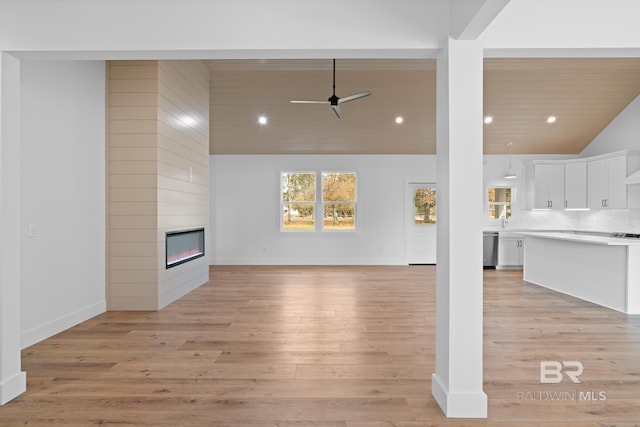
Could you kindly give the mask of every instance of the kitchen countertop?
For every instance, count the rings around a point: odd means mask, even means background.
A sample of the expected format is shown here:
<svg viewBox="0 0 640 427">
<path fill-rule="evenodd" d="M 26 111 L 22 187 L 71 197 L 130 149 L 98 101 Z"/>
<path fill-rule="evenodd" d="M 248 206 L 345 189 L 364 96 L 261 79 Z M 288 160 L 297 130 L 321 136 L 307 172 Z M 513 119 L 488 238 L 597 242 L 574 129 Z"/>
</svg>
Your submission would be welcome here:
<svg viewBox="0 0 640 427">
<path fill-rule="evenodd" d="M 566 232 L 573 233 L 577 230 L 561 229 L 556 229 L 546 228 L 542 229 L 522 228 L 516 228 L 504 227 L 506 228 L 498 227 L 487 227 L 483 228 L 483 232 L 487 232 L 492 233 L 492 232 L 503 233 L 510 233 L 519 234 L 527 232 Z"/>
<path fill-rule="evenodd" d="M 640 239 L 634 238 L 627 238 L 613 237 L 597 234 L 589 234 L 577 233 L 573 231 L 564 232 L 560 231 L 551 232 L 547 231 L 542 232 L 530 231 L 517 232 L 526 236 L 528 236 L 568 241 L 594 244 L 618 246 L 640 246 Z"/>
</svg>

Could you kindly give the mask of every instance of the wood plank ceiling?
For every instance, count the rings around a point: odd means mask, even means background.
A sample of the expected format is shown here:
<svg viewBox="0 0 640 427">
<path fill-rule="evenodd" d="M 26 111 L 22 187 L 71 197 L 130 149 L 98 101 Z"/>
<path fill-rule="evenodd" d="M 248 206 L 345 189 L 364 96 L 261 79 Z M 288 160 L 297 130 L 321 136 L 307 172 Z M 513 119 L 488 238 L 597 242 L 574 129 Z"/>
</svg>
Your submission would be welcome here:
<svg viewBox="0 0 640 427">
<path fill-rule="evenodd" d="M 342 104 L 345 118 L 339 120 L 327 105 L 290 104 L 291 99 L 326 100 L 332 93 L 332 60 L 214 60 L 206 62 L 211 70 L 210 149 L 211 154 L 436 154 L 435 114 L 436 68 L 435 60 L 338 60 L 336 67 L 336 94 L 341 97 L 370 89 L 372 96 Z M 513 154 L 579 154 L 640 92 L 640 58 L 604 59 L 485 59 L 484 114 L 493 116 L 493 122 L 484 126 L 484 154 L 508 153 L 507 143 L 513 142 Z M 260 114 L 268 118 L 265 126 L 257 123 Z M 548 116 L 556 116 L 556 123 L 547 123 Z M 400 125 L 394 121 L 399 115 L 405 119 Z"/>
</svg>

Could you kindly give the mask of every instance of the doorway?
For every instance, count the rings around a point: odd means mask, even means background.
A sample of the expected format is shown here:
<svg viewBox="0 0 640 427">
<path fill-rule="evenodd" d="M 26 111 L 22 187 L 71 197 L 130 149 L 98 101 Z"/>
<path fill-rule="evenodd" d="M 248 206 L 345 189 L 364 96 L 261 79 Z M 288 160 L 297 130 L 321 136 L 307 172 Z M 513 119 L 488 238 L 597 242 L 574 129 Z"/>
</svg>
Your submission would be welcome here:
<svg viewBox="0 0 640 427">
<path fill-rule="evenodd" d="M 433 183 L 408 183 L 407 187 L 405 216 L 406 226 L 405 251 L 408 264 L 436 264 L 436 248 L 437 244 L 436 235 L 436 216 L 437 186 Z"/>
</svg>

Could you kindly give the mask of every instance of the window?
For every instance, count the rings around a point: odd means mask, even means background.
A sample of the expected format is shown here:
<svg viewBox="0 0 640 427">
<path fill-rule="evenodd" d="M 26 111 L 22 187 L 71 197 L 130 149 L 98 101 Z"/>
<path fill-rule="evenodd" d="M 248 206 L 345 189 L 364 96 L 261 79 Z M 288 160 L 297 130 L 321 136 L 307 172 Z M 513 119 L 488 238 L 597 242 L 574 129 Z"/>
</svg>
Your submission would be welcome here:
<svg viewBox="0 0 640 427">
<path fill-rule="evenodd" d="M 282 229 L 288 231 L 311 231 L 315 230 L 315 226 L 316 178 L 316 173 L 281 173 L 281 195 Z"/>
<path fill-rule="evenodd" d="M 414 224 L 436 224 L 436 188 L 414 188 Z"/>
<path fill-rule="evenodd" d="M 511 215 L 511 197 L 512 193 L 511 188 L 505 187 L 491 187 L 488 189 L 489 211 L 489 219 L 509 219 Z"/>
<path fill-rule="evenodd" d="M 319 229 L 325 231 L 354 231 L 356 227 L 356 174 L 351 172 L 323 172 L 318 174 L 314 172 L 282 172 L 281 177 L 281 195 L 280 202 L 282 231 L 315 231 Z M 316 194 L 316 188 L 321 188 L 321 197 L 317 201 Z M 321 221 L 316 219 L 316 212 L 321 213 Z"/>
<path fill-rule="evenodd" d="M 356 194 L 356 173 L 322 173 L 322 199 L 324 219 L 323 226 L 323 230 L 355 230 Z"/>
</svg>

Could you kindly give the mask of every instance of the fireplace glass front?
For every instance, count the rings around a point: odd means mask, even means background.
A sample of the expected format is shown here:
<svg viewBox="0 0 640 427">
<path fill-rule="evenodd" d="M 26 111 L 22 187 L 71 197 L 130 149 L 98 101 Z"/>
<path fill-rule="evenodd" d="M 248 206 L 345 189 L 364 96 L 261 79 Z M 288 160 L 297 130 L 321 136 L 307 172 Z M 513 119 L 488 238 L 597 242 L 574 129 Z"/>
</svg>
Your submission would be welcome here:
<svg viewBox="0 0 640 427">
<path fill-rule="evenodd" d="M 205 237 L 204 228 L 191 230 L 171 232 L 166 232 L 166 269 L 171 268 L 205 255 L 205 247 L 204 243 Z"/>
</svg>

